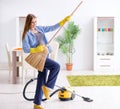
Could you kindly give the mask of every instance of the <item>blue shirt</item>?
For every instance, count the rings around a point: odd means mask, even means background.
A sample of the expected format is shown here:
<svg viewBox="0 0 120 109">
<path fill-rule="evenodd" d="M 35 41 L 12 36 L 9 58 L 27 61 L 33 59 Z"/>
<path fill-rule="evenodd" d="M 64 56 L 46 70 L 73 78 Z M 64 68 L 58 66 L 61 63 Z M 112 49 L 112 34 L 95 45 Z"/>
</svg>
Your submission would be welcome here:
<svg viewBox="0 0 120 109">
<path fill-rule="evenodd" d="M 23 40 L 23 44 L 22 44 L 24 52 L 26 53 L 30 53 L 30 48 L 36 48 L 39 44 L 39 42 L 35 36 L 35 33 L 34 35 L 30 29 L 26 34 L 24 39 Z M 39 32 L 43 34 L 43 39 L 45 44 L 49 43 L 48 42 L 46 38 L 45 33 L 56 30 L 56 29 L 60 27 L 59 23 L 56 24 L 51 26 L 36 26 L 36 30 Z M 49 52 L 51 52 L 51 50 L 50 46 L 48 46 Z"/>
</svg>

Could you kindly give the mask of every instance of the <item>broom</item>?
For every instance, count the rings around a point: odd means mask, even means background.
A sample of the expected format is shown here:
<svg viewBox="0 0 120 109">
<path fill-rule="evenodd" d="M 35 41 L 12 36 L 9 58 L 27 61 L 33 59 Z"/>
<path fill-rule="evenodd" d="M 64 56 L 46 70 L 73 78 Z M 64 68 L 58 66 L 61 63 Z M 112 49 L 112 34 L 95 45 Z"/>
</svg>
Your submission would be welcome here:
<svg viewBox="0 0 120 109">
<path fill-rule="evenodd" d="M 58 30 L 52 37 L 49 41 L 47 45 L 46 46 L 42 46 L 44 47 L 44 51 L 36 53 L 32 53 L 30 54 L 25 58 L 26 62 L 36 69 L 42 72 L 44 68 L 45 63 L 48 53 L 48 48 L 47 47 L 49 44 L 57 34 L 62 28 L 64 26 L 61 26 Z M 73 15 L 75 12 L 79 7 L 82 3 L 83 2 L 82 0 L 70 15 L 70 17 L 73 16 Z"/>
<path fill-rule="evenodd" d="M 47 46 L 42 46 L 44 47 L 44 51 L 36 53 L 32 53 L 28 55 L 25 59 L 26 62 L 36 69 L 42 72 L 44 68 L 45 62 L 48 54 L 48 50 Z"/>
</svg>

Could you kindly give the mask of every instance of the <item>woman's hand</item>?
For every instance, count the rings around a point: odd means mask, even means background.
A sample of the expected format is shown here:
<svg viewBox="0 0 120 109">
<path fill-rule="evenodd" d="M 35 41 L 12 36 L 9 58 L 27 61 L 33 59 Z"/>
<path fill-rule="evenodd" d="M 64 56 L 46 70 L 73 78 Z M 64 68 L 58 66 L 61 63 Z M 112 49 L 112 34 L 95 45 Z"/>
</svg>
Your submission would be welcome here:
<svg viewBox="0 0 120 109">
<path fill-rule="evenodd" d="M 43 47 L 44 48 L 43 53 L 48 54 L 49 50 L 48 52 L 48 48 L 45 44 Z"/>
<path fill-rule="evenodd" d="M 67 21 L 70 21 L 70 16 L 66 16 L 63 20 L 61 20 L 59 24 L 61 25 L 59 26 L 63 26 Z"/>
<path fill-rule="evenodd" d="M 35 48 L 30 48 L 30 53 L 38 53 L 39 52 L 48 53 L 48 48 L 44 45 L 39 45 Z"/>
</svg>

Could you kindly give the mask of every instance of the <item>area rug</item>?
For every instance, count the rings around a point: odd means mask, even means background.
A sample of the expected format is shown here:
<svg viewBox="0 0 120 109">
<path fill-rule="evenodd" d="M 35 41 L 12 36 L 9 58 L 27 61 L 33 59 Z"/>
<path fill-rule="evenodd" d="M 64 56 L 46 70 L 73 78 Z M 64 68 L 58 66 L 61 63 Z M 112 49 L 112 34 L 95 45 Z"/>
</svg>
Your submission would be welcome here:
<svg viewBox="0 0 120 109">
<path fill-rule="evenodd" d="M 71 86 L 120 86 L 120 75 L 86 75 L 84 76 L 76 75 L 74 76 L 67 76 L 68 82 L 69 82 Z"/>
</svg>

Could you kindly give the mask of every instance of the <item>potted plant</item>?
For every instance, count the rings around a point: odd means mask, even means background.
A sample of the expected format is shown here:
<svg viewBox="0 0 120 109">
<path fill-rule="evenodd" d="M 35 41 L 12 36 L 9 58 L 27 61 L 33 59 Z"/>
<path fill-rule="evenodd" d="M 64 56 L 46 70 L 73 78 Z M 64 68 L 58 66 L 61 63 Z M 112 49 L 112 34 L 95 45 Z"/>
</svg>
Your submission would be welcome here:
<svg viewBox="0 0 120 109">
<path fill-rule="evenodd" d="M 72 22 L 69 22 L 66 28 L 65 27 L 63 33 L 62 37 L 61 35 L 56 38 L 56 40 L 59 44 L 59 49 L 63 52 L 61 53 L 65 54 L 67 62 L 66 63 L 66 69 L 68 70 L 72 70 L 73 62 L 72 64 L 72 59 L 74 52 L 75 54 L 74 41 L 77 37 L 80 31 L 80 30 L 79 26 L 74 23 L 74 21 L 70 21 Z"/>
</svg>

